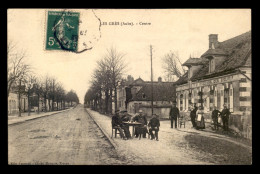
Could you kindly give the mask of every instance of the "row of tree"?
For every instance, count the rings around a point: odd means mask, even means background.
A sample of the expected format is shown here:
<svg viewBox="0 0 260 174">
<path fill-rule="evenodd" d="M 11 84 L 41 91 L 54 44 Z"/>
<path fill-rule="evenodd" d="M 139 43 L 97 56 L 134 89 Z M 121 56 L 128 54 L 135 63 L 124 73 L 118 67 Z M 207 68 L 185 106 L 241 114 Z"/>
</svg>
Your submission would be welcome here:
<svg viewBox="0 0 260 174">
<path fill-rule="evenodd" d="M 101 112 L 108 113 L 112 113 L 112 103 L 115 103 L 114 109 L 117 110 L 117 87 L 119 86 L 122 79 L 123 72 L 125 71 L 126 67 L 124 60 L 124 54 L 117 52 L 116 48 L 112 48 L 108 50 L 107 49 L 107 53 L 101 60 L 97 61 L 97 67 L 94 71 L 92 75 L 91 86 L 86 93 L 84 100 L 84 104 L 89 106 L 93 109 Z M 165 81 L 171 82 L 175 81 L 181 77 L 185 72 L 185 71 L 179 58 L 178 53 L 174 53 L 171 51 L 162 57 L 162 67 L 164 71 L 165 77 Z"/>
<path fill-rule="evenodd" d="M 84 99 L 84 104 L 91 106 L 93 110 L 98 110 L 101 112 L 108 113 L 112 113 L 112 103 L 116 104 L 114 105 L 116 111 L 117 109 L 117 88 L 120 83 L 123 74 L 126 68 L 126 64 L 124 60 L 124 54 L 123 54 L 119 52 L 114 48 L 108 49 L 106 54 L 101 60 L 97 61 L 97 67 L 94 71 L 92 75 L 91 86 L 86 93 Z"/>
<path fill-rule="evenodd" d="M 44 107 L 44 111 L 51 111 L 65 109 L 65 102 L 70 102 L 71 106 L 73 102 L 79 103 L 78 97 L 75 91 L 72 90 L 68 92 L 66 92 L 62 84 L 63 83 L 58 82 L 56 78 L 51 76 L 47 75 L 41 77 L 33 75 L 32 67 L 27 63 L 25 59 L 26 55 L 24 51 L 18 51 L 15 45 L 10 42 L 8 45 L 7 54 L 8 52 L 8 80 L 7 93 L 9 98 L 10 91 L 18 94 L 18 101 L 19 116 L 21 116 L 21 110 L 22 112 L 21 104 L 20 100 L 22 95 L 26 95 L 28 99 L 28 115 L 30 115 L 31 107 L 37 105 L 38 105 L 38 112 L 39 114 L 40 101 L 41 97 L 43 99 Z M 54 107 L 54 103 L 58 104 L 56 108 Z M 52 101 L 52 102 L 47 102 L 47 100 Z M 49 104 L 47 108 L 47 103 Z"/>
</svg>

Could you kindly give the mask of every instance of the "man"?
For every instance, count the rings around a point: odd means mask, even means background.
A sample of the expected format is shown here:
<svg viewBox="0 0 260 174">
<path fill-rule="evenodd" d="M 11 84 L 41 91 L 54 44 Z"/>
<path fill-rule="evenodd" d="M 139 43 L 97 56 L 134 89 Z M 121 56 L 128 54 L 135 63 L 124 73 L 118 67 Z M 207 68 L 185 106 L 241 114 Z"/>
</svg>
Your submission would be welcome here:
<svg viewBox="0 0 260 174">
<path fill-rule="evenodd" d="M 171 128 L 173 128 L 173 121 L 175 121 L 175 128 L 177 128 L 177 119 L 179 116 L 179 110 L 176 106 L 176 103 L 173 103 L 173 107 L 171 107 L 169 118 L 171 121 Z"/>
<path fill-rule="evenodd" d="M 112 127 L 117 127 L 117 129 L 118 129 L 120 133 L 120 137 L 124 139 L 125 141 L 127 139 L 124 134 L 123 131 L 122 126 L 123 128 L 123 124 L 119 114 L 119 110 L 118 109 L 115 113 L 115 114 L 112 118 Z"/>
<path fill-rule="evenodd" d="M 138 134 L 143 134 L 143 138 L 146 138 L 146 133 L 148 132 L 146 126 L 147 128 L 146 124 L 147 126 L 147 121 L 146 117 L 143 113 L 142 110 L 139 110 L 139 114 L 134 117 L 133 120 L 134 121 L 141 123 L 141 125 L 136 127 L 136 131 L 135 132 L 136 138 L 140 135 Z"/>
<path fill-rule="evenodd" d="M 128 115 L 126 110 L 122 110 L 124 111 L 121 111 L 122 117 L 121 118 L 122 122 L 126 122 L 130 121 L 130 116 Z M 131 137 L 129 129 L 129 126 L 125 124 L 123 124 L 122 127 L 123 131 L 124 130 L 126 138 L 128 139 L 132 138 Z"/>
<path fill-rule="evenodd" d="M 196 119 L 196 113 L 198 109 L 195 103 L 193 108 L 191 105 L 191 109 L 190 116 L 193 128 L 197 127 L 196 126 L 195 117 Z"/>
<path fill-rule="evenodd" d="M 214 110 L 212 112 L 212 118 L 214 126 L 214 130 L 218 130 L 218 114 L 221 113 L 219 110 L 218 111 L 216 106 L 214 106 Z"/>
<path fill-rule="evenodd" d="M 224 106 L 224 108 L 221 113 L 221 118 L 223 123 L 223 127 L 224 131 L 228 131 L 228 127 L 229 115 L 231 114 L 229 110 L 226 105 L 227 104 L 222 105 Z"/>
<path fill-rule="evenodd" d="M 153 116 L 151 120 L 150 120 L 148 124 L 149 130 L 149 132 L 151 136 L 151 140 L 155 139 L 154 138 L 153 130 L 154 132 L 155 130 L 155 135 L 156 141 L 159 141 L 158 137 L 158 133 L 160 125 L 160 122 L 158 118 L 158 115 L 154 114 L 153 115 Z"/>
</svg>

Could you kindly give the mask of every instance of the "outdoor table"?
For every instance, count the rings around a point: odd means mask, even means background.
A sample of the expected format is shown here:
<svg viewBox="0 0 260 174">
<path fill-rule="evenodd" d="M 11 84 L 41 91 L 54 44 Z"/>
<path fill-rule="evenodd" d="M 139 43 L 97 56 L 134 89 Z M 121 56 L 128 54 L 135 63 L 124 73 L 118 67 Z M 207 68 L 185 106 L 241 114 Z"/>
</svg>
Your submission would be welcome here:
<svg viewBox="0 0 260 174">
<path fill-rule="evenodd" d="M 143 123 L 135 122 L 123 122 L 123 124 L 130 126 L 132 126 L 132 137 L 134 137 L 135 133 L 135 127 L 142 124 Z"/>
</svg>

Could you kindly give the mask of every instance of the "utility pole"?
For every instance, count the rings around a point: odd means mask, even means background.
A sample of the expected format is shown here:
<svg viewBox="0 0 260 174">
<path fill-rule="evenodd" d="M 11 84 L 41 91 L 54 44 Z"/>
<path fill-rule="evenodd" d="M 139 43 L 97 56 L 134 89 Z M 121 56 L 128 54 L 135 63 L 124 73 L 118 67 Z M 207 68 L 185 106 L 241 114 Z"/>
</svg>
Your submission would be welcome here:
<svg viewBox="0 0 260 174">
<path fill-rule="evenodd" d="M 153 76 L 152 63 L 152 45 L 150 45 L 151 59 L 151 85 L 152 83 L 151 88 L 151 102 L 152 116 L 153 114 Z"/>
</svg>

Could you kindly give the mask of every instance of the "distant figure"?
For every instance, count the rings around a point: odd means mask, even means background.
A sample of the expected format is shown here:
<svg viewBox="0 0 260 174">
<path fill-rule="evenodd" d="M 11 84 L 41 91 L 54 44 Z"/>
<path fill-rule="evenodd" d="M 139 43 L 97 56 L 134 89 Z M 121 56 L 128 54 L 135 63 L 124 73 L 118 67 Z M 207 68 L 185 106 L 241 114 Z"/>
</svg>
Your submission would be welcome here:
<svg viewBox="0 0 260 174">
<path fill-rule="evenodd" d="M 124 139 L 125 140 L 127 139 L 124 134 L 123 131 L 122 127 L 123 127 L 122 121 L 119 114 L 119 110 L 118 109 L 115 113 L 115 114 L 112 118 L 112 127 L 114 128 L 116 127 L 119 131 L 120 133 L 120 137 Z"/>
<path fill-rule="evenodd" d="M 196 129 L 205 129 L 205 125 L 204 116 L 203 117 L 204 113 L 202 106 L 199 106 L 199 108 L 196 113 L 196 120 L 195 118 L 196 124 Z"/>
<path fill-rule="evenodd" d="M 180 114 L 179 115 L 179 110 L 176 106 L 176 103 L 173 103 L 173 107 L 171 107 L 169 118 L 171 121 L 171 128 L 173 128 L 173 121 L 175 121 L 175 128 L 177 128 L 177 118 L 178 118 Z"/>
<path fill-rule="evenodd" d="M 224 131 L 228 131 L 229 127 L 228 128 L 229 121 L 229 117 L 231 113 L 230 112 L 226 105 L 227 104 L 222 105 L 224 106 L 224 108 L 221 113 L 221 118 L 223 123 L 223 127 Z"/>
<path fill-rule="evenodd" d="M 133 120 L 134 121 L 141 123 L 141 125 L 140 126 L 136 126 L 135 132 L 136 138 L 140 136 L 138 135 L 143 135 L 143 138 L 146 138 L 146 133 L 148 133 L 147 128 L 147 121 L 146 117 L 143 113 L 142 110 L 139 110 L 139 114 L 134 117 Z"/>
<path fill-rule="evenodd" d="M 214 126 L 214 130 L 218 130 L 219 125 L 218 124 L 218 117 L 221 112 L 218 110 L 217 109 L 216 105 L 215 107 L 214 105 L 214 110 L 212 112 L 212 118 Z"/>
<path fill-rule="evenodd" d="M 158 118 L 158 115 L 154 114 L 153 115 L 153 116 L 151 120 L 149 121 L 148 125 L 149 129 L 149 133 L 151 136 L 151 140 L 154 140 L 152 139 L 156 138 L 157 141 L 159 141 L 158 137 L 158 133 L 160 125 L 160 122 Z M 154 137 L 153 131 L 155 131 L 155 137 Z"/>
<path fill-rule="evenodd" d="M 193 108 L 192 106 L 192 109 L 190 113 L 190 116 L 193 128 L 197 127 L 196 126 L 195 117 L 196 119 L 196 113 L 198 109 L 196 106 L 196 105 L 195 103 Z"/>
</svg>

